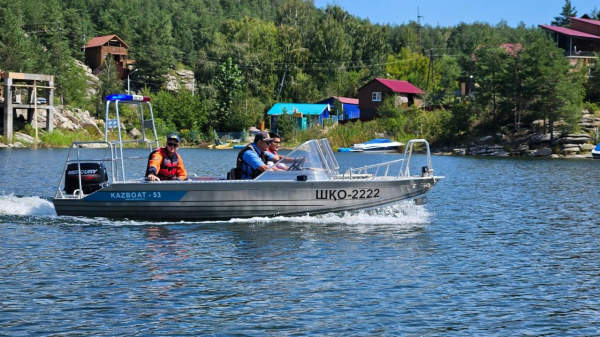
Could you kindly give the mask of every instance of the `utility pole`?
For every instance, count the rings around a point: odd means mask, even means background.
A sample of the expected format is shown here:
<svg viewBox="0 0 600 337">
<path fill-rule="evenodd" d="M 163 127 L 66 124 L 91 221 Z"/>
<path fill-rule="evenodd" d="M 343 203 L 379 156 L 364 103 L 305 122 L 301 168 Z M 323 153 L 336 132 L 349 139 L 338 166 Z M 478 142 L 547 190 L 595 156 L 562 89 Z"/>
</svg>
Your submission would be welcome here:
<svg viewBox="0 0 600 337">
<path fill-rule="evenodd" d="M 137 71 L 138 71 L 139 68 L 137 68 L 135 69 L 127 75 L 127 94 L 130 94 L 130 75 L 131 75 Z"/>
<path fill-rule="evenodd" d="M 419 51 L 421 51 L 421 28 L 422 28 L 420 23 L 420 19 L 424 17 L 420 15 L 420 9 L 418 6 L 417 11 L 418 9 L 417 21 L 417 25 L 418 43 Z"/>
<path fill-rule="evenodd" d="M 430 51 L 430 60 L 431 74 L 431 78 L 432 88 L 435 89 L 434 74 L 434 61 L 433 48 L 431 48 Z"/>
</svg>

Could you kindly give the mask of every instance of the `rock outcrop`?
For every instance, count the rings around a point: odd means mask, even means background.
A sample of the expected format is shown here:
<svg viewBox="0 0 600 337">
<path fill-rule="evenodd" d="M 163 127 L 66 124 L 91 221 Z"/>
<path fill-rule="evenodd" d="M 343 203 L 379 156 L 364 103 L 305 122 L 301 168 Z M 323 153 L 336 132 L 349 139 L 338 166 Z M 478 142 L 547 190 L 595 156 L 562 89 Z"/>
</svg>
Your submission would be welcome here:
<svg viewBox="0 0 600 337">
<path fill-rule="evenodd" d="M 79 67 L 84 70 L 86 78 L 86 92 L 89 98 L 97 93 L 96 89 L 99 83 L 100 82 L 98 77 L 94 75 L 91 68 L 90 68 L 82 62 L 78 60 L 75 60 L 75 64 Z"/>
<path fill-rule="evenodd" d="M 440 148 L 435 152 L 458 155 L 491 156 L 518 156 L 559 158 L 563 157 L 574 158 L 591 158 L 591 151 L 595 146 L 595 135 L 600 125 L 600 118 L 594 116 L 585 110 L 583 116 L 579 124 L 579 129 L 583 132 L 574 134 L 564 134 L 559 132 L 549 133 L 533 133 L 529 130 L 520 135 L 507 136 L 499 134 L 484 136 L 465 144 L 451 148 Z M 537 121 L 533 123 L 539 127 L 543 121 Z"/>
<path fill-rule="evenodd" d="M 85 129 L 91 131 L 97 135 L 103 135 L 103 133 L 98 126 L 97 120 L 91 116 L 88 110 L 74 109 L 70 110 L 63 106 L 56 106 L 54 113 L 54 127 L 71 131 Z M 38 115 L 38 123 L 40 123 L 40 118 L 42 118 L 44 124 L 46 117 Z"/>
<path fill-rule="evenodd" d="M 103 138 L 104 121 L 95 119 L 87 110 L 77 109 L 71 109 L 67 107 L 58 105 L 54 107 L 54 117 L 52 122 L 54 129 L 69 131 L 84 130 L 84 132 L 90 132 L 99 138 Z M 21 132 L 15 132 L 12 144 L 4 144 L 0 143 L 0 147 L 25 147 L 24 143 L 30 146 L 35 144 L 35 138 Z M 37 116 L 37 125 L 41 128 L 46 125 L 47 116 L 44 109 L 39 109 Z M 123 124 L 121 127 L 125 129 Z"/>
<path fill-rule="evenodd" d="M 193 91 L 195 83 L 194 73 L 190 70 L 177 70 L 170 74 L 166 75 L 167 79 L 166 84 L 166 90 L 172 91 L 176 91 L 182 88 L 189 91 Z"/>
</svg>

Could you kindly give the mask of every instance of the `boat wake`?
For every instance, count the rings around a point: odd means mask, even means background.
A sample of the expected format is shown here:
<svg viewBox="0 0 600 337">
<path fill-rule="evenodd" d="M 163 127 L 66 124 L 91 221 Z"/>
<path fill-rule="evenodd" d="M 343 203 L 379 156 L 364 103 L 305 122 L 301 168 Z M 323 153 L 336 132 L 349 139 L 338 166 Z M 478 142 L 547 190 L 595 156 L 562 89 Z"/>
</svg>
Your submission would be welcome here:
<svg viewBox="0 0 600 337">
<path fill-rule="evenodd" d="M 368 210 L 349 211 L 316 215 L 308 215 L 293 217 L 278 217 L 239 219 L 233 219 L 226 222 L 246 223 L 266 223 L 270 222 L 307 223 L 337 224 L 354 225 L 378 225 L 387 224 L 391 225 L 428 223 L 430 215 L 425 207 L 421 205 L 417 205 L 412 201 L 405 201 Z"/>
<path fill-rule="evenodd" d="M 52 202 L 43 198 L 35 196 L 30 197 L 26 196 L 16 196 L 12 194 L 0 194 L 0 216 L 4 215 L 27 216 L 57 216 Z"/>
</svg>

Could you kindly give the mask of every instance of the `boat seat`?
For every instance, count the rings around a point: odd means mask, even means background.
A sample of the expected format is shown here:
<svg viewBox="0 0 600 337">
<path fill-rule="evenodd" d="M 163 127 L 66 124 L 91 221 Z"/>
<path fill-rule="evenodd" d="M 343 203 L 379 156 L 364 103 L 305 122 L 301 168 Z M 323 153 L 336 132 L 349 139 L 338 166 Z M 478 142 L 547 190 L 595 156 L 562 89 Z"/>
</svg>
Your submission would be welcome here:
<svg viewBox="0 0 600 337">
<path fill-rule="evenodd" d="M 228 173 L 227 171 L 227 180 L 237 180 L 239 179 L 236 174 L 236 168 L 232 168 Z"/>
</svg>

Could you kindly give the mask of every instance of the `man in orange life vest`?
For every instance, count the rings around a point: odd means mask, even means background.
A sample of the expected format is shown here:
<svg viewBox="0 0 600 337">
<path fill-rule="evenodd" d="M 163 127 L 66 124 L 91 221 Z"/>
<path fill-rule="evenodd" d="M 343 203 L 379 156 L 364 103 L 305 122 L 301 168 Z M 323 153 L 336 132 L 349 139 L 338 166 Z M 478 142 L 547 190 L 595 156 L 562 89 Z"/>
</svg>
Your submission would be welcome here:
<svg viewBox="0 0 600 337">
<path fill-rule="evenodd" d="M 151 153 L 148 164 L 146 175 L 147 180 L 153 181 L 160 180 L 186 180 L 187 176 L 187 172 L 184 166 L 183 161 L 180 155 L 176 153 L 176 150 L 179 146 L 180 138 L 177 134 L 172 134 L 167 137 L 166 147 L 160 148 Z"/>
</svg>

